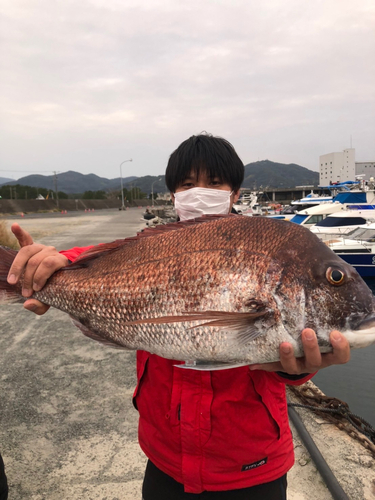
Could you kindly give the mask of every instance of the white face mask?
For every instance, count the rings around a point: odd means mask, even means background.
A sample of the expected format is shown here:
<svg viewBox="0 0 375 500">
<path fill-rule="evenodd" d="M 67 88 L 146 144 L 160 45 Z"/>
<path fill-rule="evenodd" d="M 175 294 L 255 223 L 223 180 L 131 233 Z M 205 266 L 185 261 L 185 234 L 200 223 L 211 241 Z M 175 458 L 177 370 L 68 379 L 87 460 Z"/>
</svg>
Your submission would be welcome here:
<svg viewBox="0 0 375 500">
<path fill-rule="evenodd" d="M 198 187 L 175 193 L 174 192 L 175 202 L 175 209 L 181 221 L 199 217 L 206 214 L 228 214 L 230 206 L 232 192 L 224 190 Z"/>
</svg>

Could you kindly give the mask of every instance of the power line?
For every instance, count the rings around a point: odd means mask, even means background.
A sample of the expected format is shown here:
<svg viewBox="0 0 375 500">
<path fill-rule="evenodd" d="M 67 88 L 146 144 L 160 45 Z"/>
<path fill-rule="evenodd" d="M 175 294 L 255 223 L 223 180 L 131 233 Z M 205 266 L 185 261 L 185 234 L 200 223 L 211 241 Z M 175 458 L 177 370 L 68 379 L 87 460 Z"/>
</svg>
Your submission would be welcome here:
<svg viewBox="0 0 375 500">
<path fill-rule="evenodd" d="M 29 170 L 20 170 L 8 169 L 2 170 L 4 169 L 0 169 L 0 172 L 27 172 L 31 173 L 30 172 Z M 47 170 L 44 170 L 40 171 L 32 171 L 35 172 L 54 172 L 49 170 L 45 171 Z M 32 173 L 30 174 L 31 176 L 32 174 Z"/>
</svg>

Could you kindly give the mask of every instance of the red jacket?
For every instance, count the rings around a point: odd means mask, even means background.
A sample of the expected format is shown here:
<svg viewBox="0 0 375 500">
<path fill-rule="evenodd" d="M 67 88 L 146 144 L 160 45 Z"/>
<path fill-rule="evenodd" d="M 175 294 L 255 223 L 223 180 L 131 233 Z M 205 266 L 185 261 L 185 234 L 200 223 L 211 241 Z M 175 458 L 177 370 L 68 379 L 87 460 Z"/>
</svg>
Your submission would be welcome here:
<svg viewBox="0 0 375 500">
<path fill-rule="evenodd" d="M 207 372 L 176 368 L 181 361 L 168 360 L 144 351 L 137 351 L 137 385 L 134 395 L 134 403 L 139 412 L 139 443 L 146 456 L 160 469 L 184 485 L 185 491 L 189 493 L 199 493 L 205 490 L 220 491 L 244 488 L 274 480 L 285 474 L 294 464 L 293 442 L 288 420 L 285 390 L 285 383 L 301 384 L 313 376 L 295 377 L 258 370 L 252 371 L 247 367 Z M 75 259 L 84 249 L 77 248 L 61 252 L 71 260 Z"/>
<path fill-rule="evenodd" d="M 144 351 L 137 351 L 137 372 L 138 382 L 134 395 L 134 403 L 139 412 L 139 443 L 146 456 L 160 469 L 184 485 L 186 493 L 197 493 L 207 490 L 218 491 L 243 488 L 275 480 L 285 474 L 294 464 L 293 442 L 288 420 L 285 387 L 286 380 L 280 375 L 259 370 L 253 371 L 246 367 L 208 372 L 183 369 L 173 366 L 182 362 L 165 359 Z M 301 384 L 313 376 L 309 375 L 296 381 L 287 380 L 292 384 Z"/>
</svg>

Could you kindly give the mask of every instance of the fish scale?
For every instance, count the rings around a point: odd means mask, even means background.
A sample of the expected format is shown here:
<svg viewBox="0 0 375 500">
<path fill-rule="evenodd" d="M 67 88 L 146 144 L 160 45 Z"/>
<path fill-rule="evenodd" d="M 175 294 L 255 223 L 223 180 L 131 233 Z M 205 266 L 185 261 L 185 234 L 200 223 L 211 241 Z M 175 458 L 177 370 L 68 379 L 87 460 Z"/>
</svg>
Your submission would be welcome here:
<svg viewBox="0 0 375 500">
<path fill-rule="evenodd" d="M 32 297 L 69 313 L 84 334 L 106 344 L 129 349 L 143 349 L 170 359 L 204 361 L 209 367 L 273 361 L 279 359 L 279 344 L 285 341 L 292 343 L 297 356 L 303 355 L 300 337 L 302 328 L 308 326 L 315 329 L 322 352 L 330 350 L 329 334 L 332 329 L 338 329 L 348 336 L 352 348 L 367 345 L 375 341 L 375 324 L 372 320 L 374 306 L 372 293 L 354 269 L 339 258 L 311 232 L 294 224 L 265 217 L 225 216 L 207 216 L 200 219 L 148 229 L 136 237 L 97 246 L 84 253 L 71 265 L 55 273 L 41 291 Z M 20 286 L 4 285 L 0 277 L 0 296 L 7 298 L 20 294 Z M 14 257 L 14 252 L 2 249 L 0 253 L 7 267 Z M 332 281 L 332 269 L 343 274 L 342 284 Z"/>
</svg>

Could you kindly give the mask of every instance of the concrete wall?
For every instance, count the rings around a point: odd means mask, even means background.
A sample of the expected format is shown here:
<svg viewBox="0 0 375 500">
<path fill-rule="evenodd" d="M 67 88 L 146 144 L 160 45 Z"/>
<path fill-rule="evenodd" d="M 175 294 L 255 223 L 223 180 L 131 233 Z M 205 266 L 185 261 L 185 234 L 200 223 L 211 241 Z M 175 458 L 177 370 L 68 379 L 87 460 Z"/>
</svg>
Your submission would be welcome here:
<svg viewBox="0 0 375 500">
<path fill-rule="evenodd" d="M 57 207 L 55 200 L 12 200 L 0 199 L 0 214 L 24 213 L 37 212 L 45 212 L 66 210 L 68 211 L 111 209 L 121 209 L 121 200 L 113 199 L 115 200 L 79 200 L 65 199 L 59 200 L 59 206 Z M 131 203 L 125 201 L 124 205 L 128 207 L 134 206 L 135 207 L 139 206 L 146 207 L 151 205 L 151 200 L 147 199 L 143 199 L 141 200 L 135 200 Z M 161 205 L 166 202 L 154 201 L 154 205 Z"/>
</svg>

